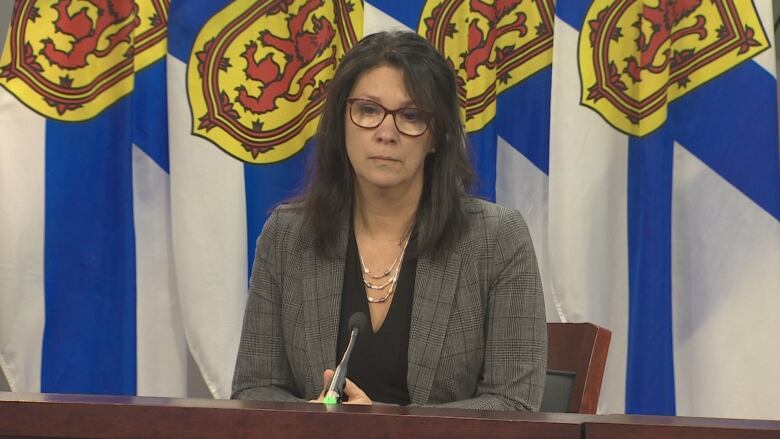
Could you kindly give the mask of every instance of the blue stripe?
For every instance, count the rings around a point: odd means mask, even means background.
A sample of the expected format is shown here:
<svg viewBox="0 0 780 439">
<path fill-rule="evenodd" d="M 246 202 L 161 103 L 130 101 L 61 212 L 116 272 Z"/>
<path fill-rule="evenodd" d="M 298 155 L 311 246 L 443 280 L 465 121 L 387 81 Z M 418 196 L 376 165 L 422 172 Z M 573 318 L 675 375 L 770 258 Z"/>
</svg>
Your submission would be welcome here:
<svg viewBox="0 0 780 439">
<path fill-rule="evenodd" d="M 244 165 L 245 191 L 246 200 L 248 265 L 250 275 L 254 258 L 256 240 L 259 235 L 266 220 L 275 206 L 300 194 L 305 175 L 307 157 L 312 149 L 308 143 L 302 151 L 284 161 L 278 163 L 265 165 Z"/>
<path fill-rule="evenodd" d="M 41 391 L 49 392 L 116 394 L 134 394 L 136 390 L 136 298 L 135 239 L 133 227 L 130 106 L 125 98 L 87 123 L 64 123 L 47 120 L 46 143 L 44 278 L 46 323 L 42 351 Z"/>
<path fill-rule="evenodd" d="M 671 290 L 671 231 L 673 143 L 670 131 L 666 126 L 641 139 L 631 138 L 629 142 L 628 161 L 628 228 L 629 295 L 628 348 L 626 390 L 626 413 L 668 415 L 675 415 L 674 361 L 673 352 Z"/>
<path fill-rule="evenodd" d="M 588 10 L 591 6 L 591 1 L 587 0 L 570 0 L 556 2 L 556 13 L 557 19 L 561 19 L 570 26 L 578 31 L 580 31 Z"/>
<path fill-rule="evenodd" d="M 496 201 L 497 138 L 498 134 L 514 147 L 543 172 L 549 173 L 549 137 L 551 68 L 546 68 L 518 84 L 502 92 L 497 98 L 496 117 L 480 131 L 468 134 L 471 145 L 470 157 L 478 178 L 472 193 L 487 200 Z"/>
<path fill-rule="evenodd" d="M 780 221 L 780 151 L 778 147 L 776 79 L 753 61 L 741 64 L 686 95 L 671 105 L 669 118 L 675 121 L 675 139 L 721 176 L 769 213 Z"/>
<path fill-rule="evenodd" d="M 549 173 L 550 103 L 550 98 L 552 67 L 547 67 L 500 94 L 497 100 L 496 122 L 498 134 L 522 154 L 545 174 Z"/>
<path fill-rule="evenodd" d="M 168 140 L 166 74 L 166 60 L 163 58 L 135 74 L 135 88 L 133 93 L 130 97 L 134 108 L 133 117 L 133 143 L 148 155 L 163 171 L 169 172 Z"/>
<path fill-rule="evenodd" d="M 369 0 L 368 3 L 385 13 L 409 28 L 416 31 L 420 20 L 421 13 L 425 5 L 425 0 L 406 0 L 402 1 L 394 0 Z"/>
<path fill-rule="evenodd" d="M 188 61 L 193 45 L 198 34 L 206 23 L 212 16 L 232 2 L 214 0 L 200 1 L 190 0 L 188 1 L 172 1 L 169 11 L 168 42 L 168 52 L 181 61 L 186 64 Z"/>
<path fill-rule="evenodd" d="M 478 178 L 472 192 L 473 194 L 486 200 L 495 201 L 496 197 L 496 172 L 497 150 L 497 138 L 495 122 L 489 122 L 480 132 L 470 133 L 468 137 L 471 143 L 469 153 L 471 161 Z"/>
</svg>

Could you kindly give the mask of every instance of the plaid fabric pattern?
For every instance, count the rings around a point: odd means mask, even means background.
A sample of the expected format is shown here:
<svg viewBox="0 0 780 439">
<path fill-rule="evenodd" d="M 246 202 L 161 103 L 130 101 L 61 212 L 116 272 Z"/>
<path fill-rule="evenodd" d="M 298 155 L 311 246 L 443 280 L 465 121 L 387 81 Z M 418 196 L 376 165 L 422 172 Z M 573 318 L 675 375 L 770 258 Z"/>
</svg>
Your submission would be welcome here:
<svg viewBox="0 0 780 439">
<path fill-rule="evenodd" d="M 546 364 L 546 325 L 542 290 L 534 249 L 525 223 L 519 212 L 468 196 L 464 201 L 469 220 L 469 230 L 458 242 L 453 252 L 437 259 L 420 256 L 417 266 L 408 357 L 408 384 L 412 404 L 494 410 L 538 410 L 542 397 Z M 336 366 L 336 346 L 348 229 L 348 216 L 342 218 L 339 247 L 333 257 L 317 257 L 310 234 L 304 228 L 302 210 L 296 206 L 281 206 L 272 213 L 259 238 L 233 384 L 233 398 L 284 401 L 315 399 L 322 390 L 322 371 Z"/>
</svg>

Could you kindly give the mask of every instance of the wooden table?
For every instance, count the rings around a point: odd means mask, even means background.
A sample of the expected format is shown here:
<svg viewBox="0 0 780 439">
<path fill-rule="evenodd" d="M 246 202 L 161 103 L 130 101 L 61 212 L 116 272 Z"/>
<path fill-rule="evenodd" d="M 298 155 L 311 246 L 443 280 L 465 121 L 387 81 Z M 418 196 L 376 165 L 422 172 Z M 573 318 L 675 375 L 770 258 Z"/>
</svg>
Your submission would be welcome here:
<svg viewBox="0 0 780 439">
<path fill-rule="evenodd" d="M 0 392 L 0 438 L 237 438 L 377 438 L 468 438 L 489 439 L 512 438 L 570 439 L 635 438 L 708 438 L 780 438 L 780 422 L 673 417 L 541 413 L 537 414 L 382 406 L 344 406 L 328 407 L 318 404 L 274 403 L 222 400 L 44 394 L 29 394 Z"/>
</svg>

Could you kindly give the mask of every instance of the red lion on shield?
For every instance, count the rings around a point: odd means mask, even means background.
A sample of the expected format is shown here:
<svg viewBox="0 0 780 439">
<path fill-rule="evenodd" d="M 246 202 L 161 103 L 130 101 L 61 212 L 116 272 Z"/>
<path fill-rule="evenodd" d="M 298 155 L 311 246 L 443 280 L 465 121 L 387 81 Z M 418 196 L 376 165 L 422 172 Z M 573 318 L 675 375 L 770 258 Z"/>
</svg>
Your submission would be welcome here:
<svg viewBox="0 0 780 439">
<path fill-rule="evenodd" d="M 132 31 L 141 23 L 137 15 L 138 9 L 135 2 L 123 0 L 87 0 L 98 9 L 97 19 L 94 23 L 87 13 L 87 7 L 73 14 L 69 14 L 68 9 L 71 4 L 71 0 L 60 0 L 52 7 L 58 11 L 58 18 L 55 23 L 56 30 L 72 37 L 74 41 L 69 51 L 57 49 L 50 37 L 43 40 L 44 46 L 41 53 L 54 64 L 65 69 L 74 69 L 83 67 L 87 65 L 87 56 L 91 54 L 100 57 L 106 56 L 121 42 L 130 43 Z M 104 40 L 108 40 L 108 46 L 98 49 L 98 43 Z M 126 22 L 114 31 L 110 27 Z M 133 16 L 132 20 L 126 21 Z"/>
<path fill-rule="evenodd" d="M 273 55 L 269 52 L 261 61 L 256 61 L 255 57 L 258 47 L 256 42 L 252 41 L 247 45 L 243 56 L 247 63 L 245 71 L 247 78 L 262 83 L 263 87 L 259 96 L 251 96 L 243 85 L 238 88 L 238 102 L 247 110 L 258 115 L 277 109 L 275 102 L 279 97 L 292 101 L 300 99 L 304 87 L 308 85 L 315 86 L 315 76 L 329 65 L 335 64 L 335 56 L 321 61 L 307 69 L 302 78 L 298 81 L 299 91 L 295 95 L 289 92 L 295 76 L 328 48 L 335 34 L 332 24 L 324 17 L 312 17 L 313 32 L 305 31 L 304 27 L 312 12 L 322 6 L 323 0 L 306 2 L 295 16 L 288 18 L 289 39 L 280 38 L 266 30 L 260 32 L 260 41 L 267 47 L 273 47 L 284 54 L 287 62 L 282 70 L 273 59 Z"/>
</svg>

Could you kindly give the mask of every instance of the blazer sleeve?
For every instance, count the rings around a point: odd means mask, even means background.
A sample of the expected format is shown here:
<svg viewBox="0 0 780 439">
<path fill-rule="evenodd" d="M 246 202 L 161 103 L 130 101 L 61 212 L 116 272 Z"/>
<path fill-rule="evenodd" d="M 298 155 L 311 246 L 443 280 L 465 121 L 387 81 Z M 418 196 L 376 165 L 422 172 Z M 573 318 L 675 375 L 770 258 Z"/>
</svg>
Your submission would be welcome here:
<svg viewBox="0 0 780 439">
<path fill-rule="evenodd" d="M 232 387 L 232 399 L 245 399 L 271 401 L 303 401 L 296 392 L 293 376 L 285 351 L 282 334 L 281 295 L 279 283 L 274 275 L 280 269 L 276 249 L 279 244 L 276 239 L 279 225 L 279 212 L 277 208 L 266 223 L 257 241 L 255 258 L 250 281 L 249 295 L 246 307 Z"/>
<path fill-rule="evenodd" d="M 435 405 L 441 407 L 493 410 L 538 411 L 541 404 L 546 371 L 547 353 L 546 318 L 543 293 L 537 261 L 528 229 L 519 212 L 507 209 L 499 222 L 499 229 L 496 235 L 495 250 L 489 270 L 491 277 L 487 298 L 485 322 L 485 349 L 481 375 L 478 380 L 476 395 L 472 398 Z"/>
</svg>

